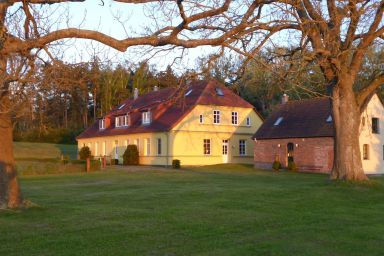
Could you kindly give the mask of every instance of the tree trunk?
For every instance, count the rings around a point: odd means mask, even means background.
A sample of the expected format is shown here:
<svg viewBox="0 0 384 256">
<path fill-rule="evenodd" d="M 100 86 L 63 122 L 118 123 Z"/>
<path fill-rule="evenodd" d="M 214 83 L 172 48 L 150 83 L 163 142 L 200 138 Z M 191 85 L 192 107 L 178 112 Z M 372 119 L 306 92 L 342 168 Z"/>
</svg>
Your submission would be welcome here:
<svg viewBox="0 0 384 256">
<path fill-rule="evenodd" d="M 363 170 L 360 150 L 359 137 L 360 133 L 359 128 L 361 120 L 361 116 L 358 105 L 357 105 L 354 92 L 351 85 L 339 84 L 333 91 L 332 99 L 333 119 L 335 131 L 334 156 L 334 162 L 331 174 L 331 179 L 352 180 L 366 180 L 368 179 Z M 348 81 L 343 82 L 347 83 Z"/>
<path fill-rule="evenodd" d="M 10 111 L 10 105 L 9 96 L 7 92 L 3 92 L 0 96 L 0 163 L 0 202 L 3 208 L 6 204 L 10 208 L 18 208 L 20 205 L 22 200 L 16 171 L 14 158 L 13 151 L 13 142 L 12 125 Z M 0 88 L 4 88 L 7 90 L 4 85 Z"/>
</svg>

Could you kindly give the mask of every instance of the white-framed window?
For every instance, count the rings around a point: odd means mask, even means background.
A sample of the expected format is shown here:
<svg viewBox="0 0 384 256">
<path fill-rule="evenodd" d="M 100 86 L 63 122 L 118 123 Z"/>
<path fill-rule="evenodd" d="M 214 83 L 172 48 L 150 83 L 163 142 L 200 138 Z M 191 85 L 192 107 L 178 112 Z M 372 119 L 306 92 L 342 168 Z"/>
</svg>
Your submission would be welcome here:
<svg viewBox="0 0 384 256">
<path fill-rule="evenodd" d="M 204 155 L 210 155 L 211 153 L 211 140 L 209 139 L 204 139 L 203 142 L 203 149 Z"/>
<path fill-rule="evenodd" d="M 214 118 L 213 123 L 215 124 L 219 124 L 220 122 L 220 111 L 218 110 L 214 110 L 213 113 L 213 120 Z"/>
<path fill-rule="evenodd" d="M 151 143 L 150 142 L 150 138 L 146 138 L 148 139 L 145 139 L 145 155 L 148 156 L 150 155 L 150 147 Z"/>
<path fill-rule="evenodd" d="M 150 124 L 151 122 L 151 112 L 149 111 L 145 111 L 147 112 L 143 112 L 142 115 L 142 123 L 143 125 Z"/>
<path fill-rule="evenodd" d="M 162 155 L 162 142 L 161 138 L 158 138 L 157 141 L 157 155 Z"/>
<path fill-rule="evenodd" d="M 252 118 L 248 117 L 246 119 L 246 126 L 251 126 L 251 119 Z"/>
<path fill-rule="evenodd" d="M 100 130 L 105 129 L 105 119 L 103 118 L 104 119 L 100 119 L 99 122 L 99 128 Z"/>
<path fill-rule="evenodd" d="M 239 140 L 239 155 L 242 156 L 246 155 L 246 141 L 244 140 Z"/>
<path fill-rule="evenodd" d="M 199 116 L 199 122 L 201 125 L 204 121 L 203 116 L 201 113 Z"/>
<path fill-rule="evenodd" d="M 238 123 L 238 112 L 232 112 L 232 115 L 231 120 L 232 124 L 237 125 Z"/>
<path fill-rule="evenodd" d="M 128 115 L 125 115 L 121 116 L 115 117 L 115 127 L 125 127 L 129 126 L 129 117 Z"/>
</svg>

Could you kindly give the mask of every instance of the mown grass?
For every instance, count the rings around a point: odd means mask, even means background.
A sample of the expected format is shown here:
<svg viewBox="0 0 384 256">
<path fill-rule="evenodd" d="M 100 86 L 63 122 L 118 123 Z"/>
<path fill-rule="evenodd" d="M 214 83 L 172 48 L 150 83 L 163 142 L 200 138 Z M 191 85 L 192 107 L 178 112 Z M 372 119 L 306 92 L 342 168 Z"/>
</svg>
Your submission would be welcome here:
<svg viewBox="0 0 384 256">
<path fill-rule="evenodd" d="M 325 175 L 260 171 L 248 166 L 228 165 L 178 170 L 155 171 L 110 171 L 87 174 L 72 174 L 21 178 L 24 196 L 40 206 L 24 210 L 0 212 L 0 255 L 383 255 L 384 229 L 383 217 L 384 207 L 384 178 L 373 178 L 374 182 L 360 185 L 330 182 Z"/>
</svg>

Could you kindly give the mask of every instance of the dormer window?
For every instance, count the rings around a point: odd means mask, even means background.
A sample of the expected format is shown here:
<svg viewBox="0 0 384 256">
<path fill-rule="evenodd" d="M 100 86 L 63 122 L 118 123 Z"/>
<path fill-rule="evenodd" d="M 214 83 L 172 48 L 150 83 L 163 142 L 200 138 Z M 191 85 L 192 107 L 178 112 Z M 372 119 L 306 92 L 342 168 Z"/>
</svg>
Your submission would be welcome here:
<svg viewBox="0 0 384 256">
<path fill-rule="evenodd" d="M 192 90 L 191 88 L 190 90 L 188 90 L 185 94 L 185 96 L 187 96 L 191 94 Z"/>
<path fill-rule="evenodd" d="M 215 89 L 217 95 L 220 96 L 224 96 L 224 93 L 221 88 L 217 87 Z"/>
<path fill-rule="evenodd" d="M 283 120 L 283 117 L 280 117 L 275 121 L 274 126 L 278 126 Z"/>
<path fill-rule="evenodd" d="M 129 115 L 127 114 L 128 115 L 119 116 L 115 118 L 115 127 L 117 128 L 121 127 L 125 127 L 129 126 Z"/>
<path fill-rule="evenodd" d="M 147 125 L 151 123 L 151 112 L 149 111 L 145 111 L 147 112 L 143 112 L 142 115 L 142 123 L 143 125 Z"/>
<path fill-rule="evenodd" d="M 99 130 L 101 130 L 105 129 L 105 119 L 103 118 L 104 119 L 100 119 L 99 122 Z"/>
<path fill-rule="evenodd" d="M 331 115 L 330 114 L 326 120 L 327 123 L 333 122 L 331 121 L 333 120 Z"/>
</svg>

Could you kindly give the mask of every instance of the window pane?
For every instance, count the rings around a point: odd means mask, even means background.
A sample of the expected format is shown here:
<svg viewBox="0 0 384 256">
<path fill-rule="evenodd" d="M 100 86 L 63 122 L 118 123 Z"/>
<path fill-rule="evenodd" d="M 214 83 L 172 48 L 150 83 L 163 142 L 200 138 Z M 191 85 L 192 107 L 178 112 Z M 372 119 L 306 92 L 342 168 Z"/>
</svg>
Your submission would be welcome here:
<svg viewBox="0 0 384 256">
<path fill-rule="evenodd" d="M 160 155 L 162 154 L 162 146 L 161 143 L 162 145 L 161 138 L 158 138 L 157 141 L 157 154 Z"/>
<path fill-rule="evenodd" d="M 211 152 L 210 143 L 210 139 L 204 139 L 203 144 L 204 155 L 209 155 Z"/>
</svg>

